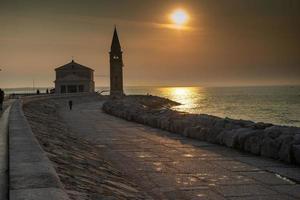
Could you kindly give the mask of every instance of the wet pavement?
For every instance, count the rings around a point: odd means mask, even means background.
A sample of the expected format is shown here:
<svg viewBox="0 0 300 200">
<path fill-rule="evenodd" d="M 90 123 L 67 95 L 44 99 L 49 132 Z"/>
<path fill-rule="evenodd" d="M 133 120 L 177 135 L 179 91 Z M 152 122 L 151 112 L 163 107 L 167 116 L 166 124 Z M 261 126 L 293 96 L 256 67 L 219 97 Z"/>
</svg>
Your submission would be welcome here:
<svg viewBox="0 0 300 200">
<path fill-rule="evenodd" d="M 60 114 L 78 138 L 84 138 L 90 141 L 96 146 L 101 149 L 105 156 L 105 159 L 111 162 L 131 180 L 141 187 L 146 193 L 154 199 L 231 199 L 235 200 L 242 199 L 249 199 L 261 200 L 270 199 L 274 200 L 295 199 L 300 199 L 300 185 L 298 184 L 300 179 L 300 168 L 264 158 L 254 156 L 228 148 L 208 143 L 185 138 L 181 136 L 135 123 L 129 122 L 103 113 L 101 109 L 102 102 L 88 102 L 74 105 L 74 109 L 70 111 L 65 107 L 60 109 Z"/>
</svg>

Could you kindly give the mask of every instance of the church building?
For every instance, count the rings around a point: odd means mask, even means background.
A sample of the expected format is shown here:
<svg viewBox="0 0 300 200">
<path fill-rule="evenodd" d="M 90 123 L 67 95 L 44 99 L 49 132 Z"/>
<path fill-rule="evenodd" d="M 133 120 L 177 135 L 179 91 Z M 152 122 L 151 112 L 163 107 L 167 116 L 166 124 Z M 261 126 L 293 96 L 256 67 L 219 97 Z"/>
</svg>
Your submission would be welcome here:
<svg viewBox="0 0 300 200">
<path fill-rule="evenodd" d="M 89 93 L 95 92 L 94 74 L 94 70 L 90 68 L 77 63 L 73 59 L 71 62 L 64 65 L 55 69 L 56 73 L 55 88 L 55 93 L 68 93 L 91 92 Z M 110 60 L 110 96 L 120 96 L 124 95 L 123 86 L 123 64 L 122 51 L 120 43 L 118 36 L 116 27 L 115 27 L 112 40 L 111 47 L 109 54 Z"/>
<path fill-rule="evenodd" d="M 90 68 L 77 63 L 73 60 L 71 62 L 64 65 L 55 69 L 56 73 L 55 88 L 55 93 L 70 93 L 89 92 L 93 93 L 95 89 L 94 76 L 94 70 Z"/>
<path fill-rule="evenodd" d="M 110 53 L 109 51 L 110 61 L 110 95 L 115 96 L 120 96 L 124 95 L 123 86 L 123 64 L 122 51 L 120 43 L 118 36 L 116 27 L 115 27 L 112 41 L 111 48 Z"/>
</svg>

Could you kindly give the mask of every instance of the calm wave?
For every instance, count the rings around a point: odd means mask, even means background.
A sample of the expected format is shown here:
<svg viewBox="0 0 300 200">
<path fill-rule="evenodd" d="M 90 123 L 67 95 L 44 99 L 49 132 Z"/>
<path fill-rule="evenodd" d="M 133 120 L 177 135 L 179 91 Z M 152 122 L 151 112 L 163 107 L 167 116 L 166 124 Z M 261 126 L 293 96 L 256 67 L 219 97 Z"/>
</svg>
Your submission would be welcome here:
<svg viewBox="0 0 300 200">
<path fill-rule="evenodd" d="M 180 111 L 184 111 L 192 113 L 202 113 L 214 115 L 222 117 L 228 117 L 236 119 L 240 119 L 251 120 L 257 122 L 265 122 L 283 125 L 297 126 L 300 127 L 300 86 L 273 86 L 269 87 L 225 87 L 213 88 L 191 87 L 151 87 L 127 88 L 126 92 L 129 94 L 151 94 L 166 97 L 178 102 L 182 103 L 182 105 L 175 108 Z"/>
<path fill-rule="evenodd" d="M 297 126 L 300 127 L 300 86 L 270 86 L 268 87 L 216 87 L 212 88 L 206 87 L 127 87 L 125 90 L 126 94 L 150 94 L 165 97 L 181 103 L 182 105 L 175 107 L 176 110 L 194 113 L 202 113 L 214 115 L 222 117 L 228 117 L 236 119 L 240 119 L 251 120 L 257 122 L 265 122 L 283 125 Z M 32 92 L 32 88 L 13 89 L 6 90 L 7 93 L 27 93 Z M 98 87 L 97 90 L 101 91 L 109 88 Z M 41 92 L 45 92 L 45 88 L 41 88 Z"/>
</svg>

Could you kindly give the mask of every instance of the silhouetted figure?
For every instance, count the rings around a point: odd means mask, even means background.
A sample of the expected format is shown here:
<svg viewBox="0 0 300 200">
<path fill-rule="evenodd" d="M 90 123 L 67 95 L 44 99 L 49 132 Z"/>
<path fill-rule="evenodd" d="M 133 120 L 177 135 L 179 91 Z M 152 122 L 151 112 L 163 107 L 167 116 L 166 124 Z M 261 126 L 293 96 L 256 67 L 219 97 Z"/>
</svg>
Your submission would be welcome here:
<svg viewBox="0 0 300 200">
<path fill-rule="evenodd" d="M 0 91 L 0 110 L 2 111 L 3 110 L 3 106 L 4 96 L 5 94 L 3 90 L 1 88 Z"/>
<path fill-rule="evenodd" d="M 49 90 L 47 88 L 46 90 L 46 94 L 49 94 Z"/>
<path fill-rule="evenodd" d="M 37 95 L 41 94 L 40 93 L 39 88 L 37 91 Z"/>
<path fill-rule="evenodd" d="M 69 105 L 69 109 L 72 110 L 73 105 L 73 101 L 71 100 L 70 99 L 68 103 Z"/>
</svg>

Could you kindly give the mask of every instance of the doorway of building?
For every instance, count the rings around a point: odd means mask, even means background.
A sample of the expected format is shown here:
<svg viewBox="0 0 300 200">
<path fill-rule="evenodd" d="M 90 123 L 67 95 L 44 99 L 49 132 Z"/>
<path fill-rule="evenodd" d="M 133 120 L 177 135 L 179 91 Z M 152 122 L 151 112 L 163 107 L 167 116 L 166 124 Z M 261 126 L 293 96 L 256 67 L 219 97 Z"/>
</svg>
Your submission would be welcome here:
<svg viewBox="0 0 300 200">
<path fill-rule="evenodd" d="M 68 85 L 68 93 L 76 93 L 77 91 L 77 86 L 75 85 Z"/>
</svg>

